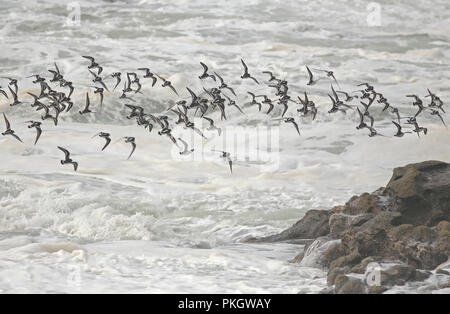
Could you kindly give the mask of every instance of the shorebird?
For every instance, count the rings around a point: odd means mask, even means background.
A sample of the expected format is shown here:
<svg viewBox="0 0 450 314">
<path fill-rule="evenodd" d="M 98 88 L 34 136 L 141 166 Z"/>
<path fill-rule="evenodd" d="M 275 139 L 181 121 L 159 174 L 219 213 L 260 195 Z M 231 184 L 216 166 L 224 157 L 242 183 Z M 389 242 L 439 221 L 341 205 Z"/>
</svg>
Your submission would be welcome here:
<svg viewBox="0 0 450 314">
<path fill-rule="evenodd" d="M 205 117 L 202 118 L 206 120 L 210 123 L 210 126 L 207 128 L 206 129 L 210 131 L 214 131 L 214 130 L 218 132 L 218 136 L 220 136 L 222 132 L 222 129 L 217 127 L 214 125 L 214 121 L 211 118 Z"/>
<path fill-rule="evenodd" d="M 135 137 L 125 137 L 125 143 L 130 143 L 132 147 L 132 149 L 127 159 L 128 161 L 134 152 L 136 148 Z"/>
<path fill-rule="evenodd" d="M 225 83 L 222 77 L 215 72 L 214 71 L 215 77 L 216 75 L 219 79 L 221 83 L 221 85 L 217 88 L 222 89 L 228 89 L 235 97 L 236 95 L 236 94 L 234 90 Z"/>
<path fill-rule="evenodd" d="M 262 108 L 262 104 L 256 101 L 256 97 L 255 94 L 254 94 L 251 92 L 246 92 L 252 97 L 252 101 L 248 104 L 253 105 L 257 105 L 259 110 L 260 112 Z"/>
<path fill-rule="evenodd" d="M 321 71 L 327 74 L 326 75 L 326 76 L 333 79 L 339 87 L 339 84 L 336 78 L 335 77 L 334 72 L 329 70 L 314 69 L 312 70 Z"/>
<path fill-rule="evenodd" d="M 35 128 L 37 133 L 36 132 L 36 136 L 34 144 L 35 146 L 38 141 L 42 133 L 41 124 L 41 122 L 33 121 L 26 121 L 31 124 L 27 126 L 29 127 L 27 128 Z"/>
<path fill-rule="evenodd" d="M 10 87 L 9 85 L 8 88 L 13 97 L 13 103 L 9 105 L 12 106 L 10 107 L 15 106 L 21 104 L 21 103 L 18 99 L 17 92 L 14 92 Z"/>
<path fill-rule="evenodd" d="M 294 126 L 298 134 L 301 135 L 299 129 L 298 124 L 296 123 L 294 118 L 292 117 L 287 117 L 289 118 L 285 118 L 282 120 L 286 123 L 292 123 Z"/>
<path fill-rule="evenodd" d="M 108 91 L 109 91 L 109 90 L 106 85 L 103 81 L 103 80 L 99 75 L 95 73 L 90 70 L 88 71 L 94 76 L 94 80 L 93 78 L 92 82 L 101 84 L 104 89 Z"/>
<path fill-rule="evenodd" d="M 148 78 L 152 79 L 152 86 L 153 88 L 157 81 L 157 78 L 156 78 L 154 73 L 151 72 L 149 68 L 138 68 L 138 70 L 145 71 L 145 75 L 144 73 L 143 78 Z"/>
<path fill-rule="evenodd" d="M 116 78 L 116 84 L 113 89 L 113 91 L 115 90 L 120 83 L 121 81 L 121 73 L 119 72 L 115 72 L 111 74 L 111 77 Z"/>
<path fill-rule="evenodd" d="M 98 136 L 105 139 L 106 143 L 105 144 L 101 150 L 101 151 L 105 151 L 103 150 L 109 145 L 111 141 L 110 134 L 105 132 L 100 132 L 98 133 L 91 138 L 93 138 L 97 136 Z"/>
<path fill-rule="evenodd" d="M 441 121 L 443 124 L 443 125 L 447 127 L 447 126 L 443 118 L 438 110 L 436 110 L 432 109 L 431 114 L 432 115 L 438 116 Z"/>
<path fill-rule="evenodd" d="M 352 101 L 354 98 L 358 98 L 358 96 L 356 95 L 350 96 L 347 92 L 341 91 L 335 91 L 338 93 L 343 94 L 346 98 L 346 100 L 344 101 L 348 102 Z"/>
<path fill-rule="evenodd" d="M 169 87 L 178 97 L 179 95 L 176 90 L 173 86 L 171 82 L 170 81 L 165 79 L 157 74 L 156 74 L 158 78 L 162 80 L 163 82 L 162 87 Z"/>
<path fill-rule="evenodd" d="M 58 150 L 59 148 L 65 155 L 65 159 L 60 161 L 62 165 L 67 164 L 72 164 L 74 168 L 74 171 L 77 171 L 78 165 L 78 163 L 73 161 L 70 157 L 70 152 L 66 149 L 62 147 L 58 146 Z"/>
<path fill-rule="evenodd" d="M 54 124 L 56 127 L 58 123 L 58 119 L 59 111 L 57 111 L 56 116 L 51 115 L 49 112 L 49 106 L 45 105 L 43 105 L 43 108 L 45 112 L 46 113 L 42 116 L 41 117 L 42 120 L 52 119 L 54 123 Z"/>
<path fill-rule="evenodd" d="M 391 122 L 397 127 L 397 133 L 393 136 L 398 137 L 402 137 L 407 133 L 412 133 L 410 132 L 403 132 L 402 129 L 401 125 L 398 123 L 394 121 Z"/>
<path fill-rule="evenodd" d="M 358 126 L 355 128 L 359 130 L 364 128 L 368 126 L 367 125 L 364 121 L 364 117 L 365 117 L 363 113 L 362 114 L 360 110 L 359 109 L 358 107 L 357 110 L 359 115 L 360 121 L 360 122 Z"/>
<path fill-rule="evenodd" d="M 428 131 L 428 129 L 424 127 L 420 127 L 417 122 L 416 117 L 409 117 L 406 123 L 414 126 L 414 128 L 413 132 L 416 132 L 418 136 L 419 138 L 420 136 L 420 132 L 423 132 L 425 136 L 426 135 Z"/>
<path fill-rule="evenodd" d="M 100 87 L 93 86 L 94 89 L 95 87 L 94 94 L 99 94 L 100 96 L 100 107 L 102 107 L 103 103 L 104 96 L 103 92 L 104 94 L 104 89 Z"/>
<path fill-rule="evenodd" d="M 264 71 L 261 73 L 266 74 L 268 74 L 270 76 L 268 80 L 268 82 L 276 81 L 280 81 L 273 75 L 273 73 L 269 71 Z"/>
<path fill-rule="evenodd" d="M 17 94 L 18 90 L 18 83 L 17 79 L 12 78 L 8 77 L 1 77 L 6 79 L 10 80 L 9 81 L 8 85 L 10 86 L 14 86 L 14 90 L 15 92 L 13 93 Z"/>
<path fill-rule="evenodd" d="M 313 74 L 307 65 L 306 68 L 309 76 L 309 80 L 307 84 L 307 85 L 311 86 L 316 84 L 318 81 L 322 79 L 323 78 L 320 78 L 316 80 L 314 80 Z"/>
<path fill-rule="evenodd" d="M 90 56 L 81 56 L 84 58 L 90 60 L 91 63 L 90 64 L 88 67 L 88 69 L 93 69 L 97 68 L 98 69 L 98 73 L 96 74 L 100 75 L 103 69 L 98 63 L 96 63 L 94 58 Z"/>
<path fill-rule="evenodd" d="M 21 142 L 23 142 L 20 138 L 20 137 L 16 135 L 14 130 L 11 129 L 11 127 L 10 123 L 6 117 L 5 113 L 3 113 L 4 121 L 5 119 L 6 128 L 5 132 L 1 133 L 3 136 L 10 135 L 12 136 L 16 139 Z"/>
<path fill-rule="evenodd" d="M 190 153 L 194 152 L 194 149 L 193 148 L 189 150 L 188 147 L 188 145 L 183 139 L 179 138 L 178 139 L 183 145 L 183 150 L 180 152 L 178 153 L 181 155 L 187 155 L 192 154 Z"/>
<path fill-rule="evenodd" d="M 90 94 L 86 93 L 86 100 L 85 109 L 84 107 L 83 111 L 79 111 L 79 112 L 81 115 L 91 113 L 93 112 L 89 109 L 90 104 L 89 95 Z"/>
<path fill-rule="evenodd" d="M 203 68 L 203 72 L 198 78 L 202 80 L 207 78 L 209 77 L 213 79 L 215 82 L 216 80 L 215 76 L 207 73 L 208 71 L 208 67 L 202 62 L 200 62 L 200 63 Z"/>
<path fill-rule="evenodd" d="M 216 152 L 220 152 L 222 153 L 220 157 L 224 159 L 228 162 L 231 174 L 232 172 L 232 165 L 231 154 L 227 152 L 218 150 L 212 150 Z"/>
<path fill-rule="evenodd" d="M 244 61 L 241 58 L 241 62 L 244 68 L 244 73 L 241 77 L 241 79 L 251 79 L 259 85 L 259 82 L 253 77 L 248 73 L 248 68 Z"/>
<path fill-rule="evenodd" d="M 4 94 L 4 98 L 5 96 L 8 100 L 9 98 L 7 94 L 2 88 L 0 85 L 0 92 L 3 96 Z"/>
</svg>

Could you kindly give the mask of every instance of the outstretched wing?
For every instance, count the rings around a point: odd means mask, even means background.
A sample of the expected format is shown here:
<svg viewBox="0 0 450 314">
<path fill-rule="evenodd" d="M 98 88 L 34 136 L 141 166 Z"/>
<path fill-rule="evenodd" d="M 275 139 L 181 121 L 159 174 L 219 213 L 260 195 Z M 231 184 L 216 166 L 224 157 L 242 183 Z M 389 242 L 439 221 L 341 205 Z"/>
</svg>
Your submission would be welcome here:
<svg viewBox="0 0 450 314">
<path fill-rule="evenodd" d="M 241 62 L 244 68 L 244 73 L 248 73 L 248 68 L 244 61 L 241 59 Z"/>
<path fill-rule="evenodd" d="M 202 75 L 202 76 L 207 74 L 208 70 L 208 67 L 202 62 L 199 63 L 202 65 L 202 66 L 204 70 L 203 74 Z"/>
<path fill-rule="evenodd" d="M 6 117 L 5 113 L 3 113 L 4 118 L 6 126 L 6 129 L 9 130 L 10 128 L 10 124 L 7 118 Z"/>
<path fill-rule="evenodd" d="M 58 145 L 58 149 L 60 149 L 65 155 L 65 159 L 67 159 L 65 160 L 70 159 L 70 152 L 64 148 L 59 146 Z"/>
</svg>

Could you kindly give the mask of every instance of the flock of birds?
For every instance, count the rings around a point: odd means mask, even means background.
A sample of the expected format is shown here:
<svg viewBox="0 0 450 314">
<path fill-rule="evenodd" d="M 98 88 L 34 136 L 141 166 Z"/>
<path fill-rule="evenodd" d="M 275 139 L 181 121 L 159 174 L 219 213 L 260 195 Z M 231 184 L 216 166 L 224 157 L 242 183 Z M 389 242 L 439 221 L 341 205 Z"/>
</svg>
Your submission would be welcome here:
<svg viewBox="0 0 450 314">
<path fill-rule="evenodd" d="M 141 79 L 151 80 L 151 88 L 160 80 L 162 87 L 168 88 L 179 98 L 179 93 L 169 80 L 153 72 L 148 68 L 138 68 L 136 72 L 117 72 L 102 76 L 103 68 L 92 56 L 82 56 L 89 61 L 87 69 L 92 76 L 92 92 L 99 95 L 99 105 L 103 107 L 104 91 L 111 92 L 105 82 L 108 77 L 115 80 L 111 93 L 123 82 L 123 88 L 118 98 L 128 102 L 124 106 L 130 111 L 126 119 L 135 119 L 137 124 L 152 132 L 155 126 L 159 127 L 158 134 L 167 136 L 169 140 L 179 147 L 181 155 L 188 155 L 194 151 L 185 140 L 179 137 L 175 138 L 172 134 L 171 122 L 194 130 L 199 136 L 206 138 L 191 120 L 198 116 L 209 122 L 207 130 L 217 132 L 219 137 L 223 131 L 215 125 L 215 121 L 206 115 L 216 111 L 220 111 L 220 120 L 227 120 L 227 111 L 231 107 L 236 108 L 241 114 L 245 114 L 243 110 L 236 102 L 236 94 L 234 89 L 226 83 L 222 76 L 215 72 L 211 73 L 207 65 L 200 61 L 203 70 L 198 77 L 201 80 L 209 80 L 219 85 L 209 89 L 203 87 L 202 93 L 196 94 L 191 88 L 187 87 L 191 100 L 180 99 L 160 114 L 145 112 L 144 108 L 135 104 L 132 95 L 141 94 Z M 382 111 L 388 111 L 393 117 L 393 123 L 396 129 L 395 137 L 402 137 L 406 134 L 427 134 L 427 128 L 419 125 L 417 118 L 425 112 L 437 117 L 446 126 L 441 113 L 445 113 L 443 101 L 428 89 L 428 93 L 425 97 L 431 99 L 427 105 L 418 95 L 413 94 L 405 96 L 413 99 L 412 106 L 418 108 L 413 116 L 401 117 L 398 109 L 389 103 L 382 93 L 377 92 L 373 86 L 368 83 L 357 84 L 358 90 L 350 92 L 335 89 L 335 85 L 340 86 L 333 71 L 321 69 L 311 69 L 306 66 L 309 79 L 306 85 L 311 86 L 323 79 L 331 80 L 331 90 L 328 94 L 331 101 L 331 107 L 328 113 L 333 114 L 339 112 L 345 113 L 349 110 L 356 111 L 359 116 L 359 124 L 356 129 L 369 131 L 369 137 L 382 136 L 374 127 L 374 118 L 370 111 L 375 101 L 383 107 Z M 266 77 L 266 85 L 275 91 L 274 95 L 258 95 L 249 91 L 250 100 L 246 105 L 257 106 L 259 111 L 271 116 L 272 120 L 282 121 L 293 125 L 299 136 L 301 131 L 294 117 L 284 117 L 290 105 L 298 106 L 296 110 L 300 117 L 310 117 L 314 120 L 318 112 L 317 106 L 310 98 L 306 92 L 295 100 L 288 95 L 289 85 L 285 79 L 277 78 L 271 71 L 262 71 Z M 75 89 L 72 82 L 66 79 L 55 62 L 54 68 L 47 71 L 53 75 L 48 79 L 39 74 L 29 76 L 40 89 L 39 94 L 27 93 L 32 99 L 31 106 L 37 111 L 42 111 L 41 120 L 51 120 L 57 127 L 60 115 L 71 111 L 74 105 L 71 97 Z M 18 96 L 18 80 L 7 76 L 9 93 L 0 86 L 0 95 L 11 101 L 10 107 L 26 104 Z M 11 136 L 22 143 L 21 139 L 15 132 L 5 114 L 3 113 L 6 129 L 1 135 Z M 76 172 L 79 163 L 72 161 L 69 150 L 63 147 L 57 146 L 65 154 L 61 164 L 71 164 Z M 41 121 L 30 120 L 28 127 L 36 129 L 35 146 L 42 135 Z M 241 59 L 243 69 L 242 80 L 251 80 L 255 85 L 260 85 L 259 81 L 251 75 L 245 62 Z M 89 92 L 87 92 L 84 108 L 77 113 L 81 115 L 93 114 Z M 106 140 L 101 150 L 105 150 L 111 142 L 111 134 L 102 131 L 92 136 Z M 132 146 L 128 159 L 132 156 L 136 148 L 135 137 L 127 136 L 120 139 Z M 214 150 L 229 164 L 232 173 L 232 158 L 230 152 Z M 274 107 L 281 108 L 279 117 L 273 117 Z M 361 108 L 350 103 L 359 98 Z M 411 126 L 411 129 L 404 131 L 404 126 Z M 174 115 L 176 121 L 172 121 L 170 115 Z M 317 73 L 324 73 L 316 78 Z M 53 87 L 48 83 L 55 83 Z"/>
</svg>

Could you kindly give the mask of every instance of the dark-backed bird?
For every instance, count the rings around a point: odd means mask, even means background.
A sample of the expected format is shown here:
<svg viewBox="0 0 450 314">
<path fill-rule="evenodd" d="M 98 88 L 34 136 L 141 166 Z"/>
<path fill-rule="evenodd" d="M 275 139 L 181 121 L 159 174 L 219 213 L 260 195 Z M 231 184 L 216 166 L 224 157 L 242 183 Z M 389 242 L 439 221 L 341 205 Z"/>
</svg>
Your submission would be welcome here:
<svg viewBox="0 0 450 314">
<path fill-rule="evenodd" d="M 98 70 L 97 74 L 100 75 L 103 69 L 98 63 L 96 63 L 94 58 L 90 56 L 81 56 L 84 58 L 90 60 L 91 63 L 90 64 L 88 67 L 88 69 L 92 69 L 97 68 Z"/>
<path fill-rule="evenodd" d="M 407 133 L 412 133 L 410 132 L 403 132 L 402 129 L 401 125 L 398 123 L 394 121 L 391 122 L 397 127 L 397 131 L 395 135 L 393 136 L 398 137 L 402 137 Z"/>
<path fill-rule="evenodd" d="M 231 154 L 227 152 L 218 150 L 212 150 L 216 152 L 221 152 L 221 156 L 220 157 L 224 159 L 228 162 L 231 174 L 232 172 L 232 165 Z"/>
<path fill-rule="evenodd" d="M 78 112 L 82 115 L 85 114 L 91 113 L 93 112 L 89 109 L 90 103 L 89 95 L 90 94 L 86 93 L 86 99 L 85 108 L 81 111 Z"/>
<path fill-rule="evenodd" d="M 160 78 L 163 82 L 162 87 L 168 87 L 178 96 L 179 96 L 178 92 L 176 90 L 173 86 L 171 82 L 162 77 L 157 74 L 156 74 L 158 78 Z"/>
<path fill-rule="evenodd" d="M 241 75 L 241 79 L 251 79 L 259 85 L 259 82 L 253 77 L 249 74 L 247 65 L 245 63 L 241 58 L 241 62 L 244 68 L 244 72 L 242 76 Z"/>
<path fill-rule="evenodd" d="M 111 141 L 110 134 L 105 132 L 100 132 L 98 133 L 91 138 L 93 138 L 97 136 L 98 136 L 105 139 L 106 143 L 105 144 L 101 150 L 102 151 L 109 145 Z"/>
<path fill-rule="evenodd" d="M 27 126 L 29 127 L 27 128 L 35 128 L 36 130 L 36 136 L 35 140 L 34 145 L 37 143 L 42 133 L 41 124 L 41 122 L 35 121 L 26 121 L 31 124 Z"/>
<path fill-rule="evenodd" d="M 65 155 L 65 159 L 60 161 L 62 165 L 68 164 L 72 164 L 75 172 L 76 170 L 77 172 L 78 164 L 78 163 L 73 161 L 70 157 L 70 152 L 66 149 L 62 147 L 58 146 L 58 150 L 59 148 Z"/>
<path fill-rule="evenodd" d="M 15 106 L 21 104 L 21 103 L 18 99 L 17 92 L 13 91 L 10 87 L 9 85 L 8 88 L 10 92 L 13 97 L 13 103 L 9 105 L 12 106 L 10 107 Z"/>
<path fill-rule="evenodd" d="M 152 79 L 152 86 L 153 88 L 157 81 L 157 79 L 154 73 L 151 72 L 149 68 L 138 68 L 138 70 L 145 71 L 145 75 L 144 73 L 143 78 L 148 78 Z"/>
<path fill-rule="evenodd" d="M 4 119 L 6 127 L 6 128 L 5 132 L 1 133 L 3 136 L 10 135 L 12 136 L 19 141 L 22 142 L 22 141 L 19 136 L 16 135 L 14 130 L 11 129 L 11 127 L 10 123 L 7 118 L 4 112 L 3 115 Z"/>
<path fill-rule="evenodd" d="M 202 62 L 200 62 L 200 63 L 203 68 L 203 72 L 198 78 L 202 80 L 207 78 L 209 77 L 213 79 L 215 82 L 216 80 L 215 76 L 208 73 L 208 67 Z"/>
<path fill-rule="evenodd" d="M 135 137 L 125 137 L 125 143 L 130 143 L 130 144 L 132 147 L 132 149 L 127 159 L 128 161 L 134 152 L 136 148 Z"/>
<path fill-rule="evenodd" d="M 236 94 L 234 90 L 225 83 L 222 77 L 215 72 L 213 73 L 219 78 L 221 85 L 220 84 L 219 89 L 228 89 L 235 97 L 236 95 Z"/>
</svg>

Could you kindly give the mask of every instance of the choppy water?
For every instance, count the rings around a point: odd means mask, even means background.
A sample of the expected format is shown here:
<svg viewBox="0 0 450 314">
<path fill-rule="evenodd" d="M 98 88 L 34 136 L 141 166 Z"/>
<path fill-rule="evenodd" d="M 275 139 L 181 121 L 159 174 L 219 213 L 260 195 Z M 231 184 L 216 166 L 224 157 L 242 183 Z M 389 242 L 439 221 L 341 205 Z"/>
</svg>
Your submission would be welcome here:
<svg viewBox="0 0 450 314">
<path fill-rule="evenodd" d="M 356 132 L 357 114 L 329 115 L 329 81 L 323 80 L 313 87 L 306 87 L 307 75 L 304 65 L 333 69 L 343 89 L 354 90 L 356 82 L 369 81 L 406 115 L 415 112 L 406 94 L 415 93 L 425 97 L 427 86 L 445 101 L 450 99 L 450 2 L 444 1 L 380 1 L 380 26 L 368 26 L 368 1 L 169 1 L 79 1 L 69 8 L 58 1 L 4 1 L 0 2 L 0 75 L 19 78 L 20 97 L 29 100 L 23 93 L 34 88 L 28 75 L 46 72 L 56 60 L 64 76 L 74 82 L 76 107 L 71 115 L 63 115 L 57 128 L 45 121 L 41 141 L 33 148 L 35 131 L 27 129 L 24 121 L 41 118 L 26 105 L 10 108 L 7 101 L 0 95 L 0 110 L 6 112 L 14 128 L 26 144 L 0 137 L 0 292 L 7 292 L 262 292 L 290 293 L 318 291 L 326 286 L 325 271 L 287 262 L 302 250 L 300 246 L 289 244 L 248 245 L 241 242 L 248 237 L 272 234 L 289 226 L 310 209 L 325 209 L 346 201 L 351 195 L 373 190 L 387 182 L 393 167 L 427 159 L 450 160 L 450 132 L 434 117 L 424 114 L 420 122 L 430 129 L 426 137 L 408 136 L 401 139 L 393 138 L 392 117 L 377 106 L 375 127 L 390 137 L 369 138 L 366 131 Z M 250 70 L 260 81 L 264 80 L 263 70 L 271 70 L 290 82 L 290 94 L 294 97 L 308 91 L 320 110 L 316 121 L 301 119 L 301 138 L 289 125 L 280 126 L 279 165 L 267 172 L 254 163 L 236 162 L 232 176 L 225 163 L 219 160 L 185 161 L 175 160 L 166 139 L 137 127 L 127 119 L 118 92 L 105 95 L 104 109 L 88 117 L 75 114 L 84 104 L 84 93 L 91 84 L 86 61 L 80 55 L 94 55 L 106 73 L 132 71 L 144 66 L 168 77 L 181 92 L 186 85 L 197 91 L 214 85 L 196 79 L 201 72 L 200 60 L 221 74 L 237 92 L 239 105 L 248 102 L 247 91 L 265 93 L 270 91 L 241 80 L 240 57 L 247 61 Z M 176 97 L 165 89 L 142 80 L 144 95 L 135 99 L 150 112 L 161 112 Z M 125 135 L 135 135 L 138 147 L 132 159 L 127 161 L 129 147 L 120 142 L 100 153 L 101 141 L 90 137 L 100 131 L 110 131 L 114 140 Z M 267 117 L 252 107 L 245 107 L 246 117 L 231 111 L 228 120 L 219 126 L 256 126 L 267 122 Z M 81 167 L 77 173 L 59 164 L 61 157 L 57 144 L 69 147 Z M 67 26 L 67 17 L 79 4 L 81 14 L 80 25 Z M 8 80 L 0 79 L 0 85 L 6 87 Z M 295 105 L 287 115 L 296 115 Z M 420 291 L 414 286 L 408 291 Z"/>
</svg>

